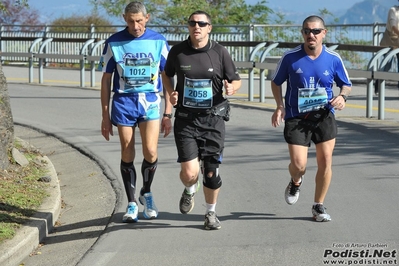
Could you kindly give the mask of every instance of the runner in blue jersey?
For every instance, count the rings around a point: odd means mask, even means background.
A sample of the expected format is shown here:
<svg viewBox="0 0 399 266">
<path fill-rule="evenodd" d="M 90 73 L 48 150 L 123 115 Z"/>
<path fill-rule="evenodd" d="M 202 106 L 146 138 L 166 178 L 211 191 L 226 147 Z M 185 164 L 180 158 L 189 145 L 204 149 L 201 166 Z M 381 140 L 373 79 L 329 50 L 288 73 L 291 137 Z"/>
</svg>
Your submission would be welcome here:
<svg viewBox="0 0 399 266">
<path fill-rule="evenodd" d="M 164 138 L 168 135 L 172 129 L 171 118 L 172 106 L 169 100 L 169 95 L 165 91 L 165 109 L 160 128 L 160 112 L 162 85 L 161 76 L 166 79 L 163 71 L 169 49 L 166 39 L 160 34 L 145 28 L 150 16 L 146 11 L 145 6 L 139 2 L 131 2 L 125 8 L 124 17 L 127 27 L 123 30 L 114 34 L 107 39 L 99 66 L 103 71 L 101 86 L 102 123 L 101 128 L 102 134 L 107 141 L 113 133 L 113 125 L 117 126 L 121 145 L 121 158 L 120 169 L 128 201 L 127 211 L 123 218 L 123 222 L 138 222 L 138 207 L 135 194 L 137 177 L 134 165 L 135 153 L 135 127 L 139 128 L 142 144 L 143 155 L 144 159 L 141 165 L 141 171 L 143 179 L 143 185 L 139 194 L 139 202 L 144 206 L 143 215 L 145 219 L 152 219 L 158 217 L 158 211 L 154 201 L 151 186 L 157 166 L 158 160 L 157 150 L 159 131 L 164 132 Z M 114 93 L 112 99 L 112 108 L 110 108 L 111 86 Z"/>
<path fill-rule="evenodd" d="M 206 204 L 204 227 L 208 230 L 220 229 L 221 225 L 215 211 L 218 195 L 222 182 L 219 172 L 219 165 L 222 161 L 225 133 L 225 121 L 229 119 L 229 106 L 225 96 L 234 94 L 241 87 L 241 81 L 234 63 L 225 47 L 209 39 L 209 34 L 212 30 L 211 19 L 208 13 L 201 11 L 196 11 L 190 15 L 188 22 L 189 35 L 188 39 L 172 47 L 168 56 L 165 72 L 168 77 L 178 76 L 175 91 L 169 79 L 165 83 L 165 88 L 169 91 L 172 104 L 176 107 L 174 126 L 174 133 L 178 156 L 181 167 L 180 178 L 185 187 L 179 202 L 180 211 L 184 214 L 190 213 L 194 206 L 194 196 L 200 186 L 199 177 L 200 171 L 203 176 L 203 188 Z"/>
<path fill-rule="evenodd" d="M 312 141 L 315 145 L 317 164 L 316 182 L 312 214 L 314 219 L 319 222 L 332 220 L 323 204 L 331 181 L 332 173 L 332 156 L 335 145 L 337 130 L 337 126 L 334 114 L 336 110 L 344 109 L 347 98 L 351 91 L 351 83 L 343 62 L 338 54 L 330 50 L 322 44 L 327 32 L 323 19 L 317 16 L 309 16 L 303 21 L 301 33 L 304 39 L 303 44 L 285 53 L 277 65 L 276 71 L 271 82 L 272 90 L 277 106 L 271 120 L 273 127 L 279 126 L 281 122 L 285 121 L 284 132 L 284 137 L 288 145 L 290 157 L 289 171 L 291 179 L 285 191 L 285 199 L 288 204 L 295 204 L 299 197 L 299 193 L 306 169 L 309 148 Z M 334 95 L 333 87 L 335 83 L 340 89 L 338 95 Z M 282 85 L 285 81 L 287 86 L 283 101 Z"/>
</svg>

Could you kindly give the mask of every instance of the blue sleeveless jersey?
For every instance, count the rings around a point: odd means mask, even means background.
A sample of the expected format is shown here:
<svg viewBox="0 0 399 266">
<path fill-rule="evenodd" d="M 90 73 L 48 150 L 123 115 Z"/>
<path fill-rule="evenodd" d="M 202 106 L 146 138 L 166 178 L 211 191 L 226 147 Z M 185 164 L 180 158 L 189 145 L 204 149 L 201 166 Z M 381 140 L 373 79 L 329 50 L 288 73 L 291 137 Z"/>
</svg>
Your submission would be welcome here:
<svg viewBox="0 0 399 266">
<path fill-rule="evenodd" d="M 146 29 L 143 35 L 139 37 L 135 37 L 129 33 L 127 27 L 125 29 L 112 35 L 107 39 L 100 62 L 99 69 L 106 73 L 114 73 L 113 80 L 113 92 L 121 94 L 125 93 L 158 92 L 162 92 L 162 84 L 160 75 L 164 68 L 169 50 L 169 46 L 165 38 L 160 34 L 150 29 Z"/>
<path fill-rule="evenodd" d="M 314 92 L 319 89 L 326 92 L 327 100 L 325 107 L 334 112 L 334 109 L 328 103 L 334 96 L 333 89 L 334 81 L 339 88 L 343 86 L 352 86 L 343 62 L 339 54 L 323 46 L 323 50 L 319 57 L 313 60 L 305 52 L 302 44 L 284 54 L 277 65 L 276 71 L 272 79 L 276 85 L 281 85 L 287 81 L 287 86 L 284 99 L 286 112 L 285 119 L 298 116 L 302 107 L 298 105 L 298 98 L 302 95 L 299 93 L 306 93 L 306 90 Z"/>
</svg>

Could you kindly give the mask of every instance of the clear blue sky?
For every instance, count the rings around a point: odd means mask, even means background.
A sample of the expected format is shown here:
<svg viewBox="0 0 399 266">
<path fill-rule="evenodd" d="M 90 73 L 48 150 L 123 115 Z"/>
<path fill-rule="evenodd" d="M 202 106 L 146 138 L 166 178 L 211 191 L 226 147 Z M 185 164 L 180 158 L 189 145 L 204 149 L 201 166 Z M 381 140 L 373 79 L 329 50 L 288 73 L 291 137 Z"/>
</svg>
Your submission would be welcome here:
<svg viewBox="0 0 399 266">
<path fill-rule="evenodd" d="M 355 3 L 362 2 L 362 0 L 339 0 L 329 1 L 307 0 L 268 0 L 268 6 L 272 8 L 276 11 L 282 11 L 285 13 L 297 12 L 310 14 L 315 13 L 320 9 L 326 8 L 332 12 L 339 12 L 343 14 L 334 14 L 337 16 L 343 15 L 346 10 L 354 5 Z M 29 5 L 40 12 L 41 19 L 45 24 L 61 16 L 69 16 L 74 13 L 81 14 L 85 14 L 89 13 L 92 7 L 88 0 L 29 0 Z M 245 0 L 249 4 L 254 4 L 258 2 L 257 0 Z M 124 24 L 122 18 L 118 19 L 116 18 L 111 21 L 116 22 L 120 21 L 121 24 Z M 395 0 L 381 0 L 383 1 L 392 2 L 392 5 L 399 3 Z"/>
</svg>

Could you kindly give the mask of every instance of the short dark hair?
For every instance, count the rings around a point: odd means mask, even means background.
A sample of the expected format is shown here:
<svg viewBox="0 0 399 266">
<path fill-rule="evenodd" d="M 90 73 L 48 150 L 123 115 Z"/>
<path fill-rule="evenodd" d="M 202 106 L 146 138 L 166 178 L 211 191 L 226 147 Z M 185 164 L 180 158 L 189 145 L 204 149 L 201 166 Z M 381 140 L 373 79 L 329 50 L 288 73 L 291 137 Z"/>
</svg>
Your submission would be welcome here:
<svg viewBox="0 0 399 266">
<path fill-rule="evenodd" d="M 146 8 L 143 3 L 136 1 L 128 4 L 125 8 L 125 14 L 131 13 L 135 14 L 142 13 L 145 17 L 147 14 Z"/>
<path fill-rule="evenodd" d="M 319 16 L 315 15 L 310 15 L 312 16 L 309 16 L 303 21 L 302 26 L 303 27 L 305 23 L 310 22 L 319 22 L 321 23 L 323 28 L 325 28 L 325 23 L 323 19 Z"/>
<path fill-rule="evenodd" d="M 194 12 L 189 16 L 188 20 L 190 20 L 193 15 L 204 15 L 206 16 L 209 23 L 210 24 L 212 24 L 210 15 L 204 11 L 198 10 Z"/>
</svg>

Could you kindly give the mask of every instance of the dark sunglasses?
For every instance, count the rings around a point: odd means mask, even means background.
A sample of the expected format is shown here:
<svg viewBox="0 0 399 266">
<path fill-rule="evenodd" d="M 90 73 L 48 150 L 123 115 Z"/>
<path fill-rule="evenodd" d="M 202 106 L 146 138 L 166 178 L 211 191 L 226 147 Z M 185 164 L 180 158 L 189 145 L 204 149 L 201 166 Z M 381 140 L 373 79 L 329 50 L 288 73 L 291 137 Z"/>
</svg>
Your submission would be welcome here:
<svg viewBox="0 0 399 266">
<path fill-rule="evenodd" d="M 322 28 L 315 28 L 313 29 L 306 28 L 302 29 L 302 32 L 307 35 L 311 33 L 315 35 L 317 35 L 321 33 L 324 29 Z"/>
<path fill-rule="evenodd" d="M 188 21 L 189 26 L 194 27 L 195 27 L 197 23 L 199 26 L 200 27 L 207 27 L 205 26 L 210 25 L 210 23 L 202 21 L 195 21 L 192 20 Z"/>
</svg>

